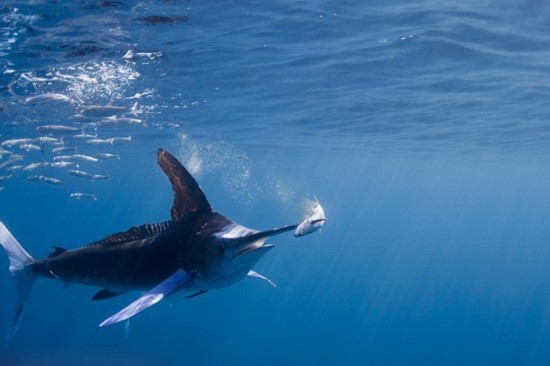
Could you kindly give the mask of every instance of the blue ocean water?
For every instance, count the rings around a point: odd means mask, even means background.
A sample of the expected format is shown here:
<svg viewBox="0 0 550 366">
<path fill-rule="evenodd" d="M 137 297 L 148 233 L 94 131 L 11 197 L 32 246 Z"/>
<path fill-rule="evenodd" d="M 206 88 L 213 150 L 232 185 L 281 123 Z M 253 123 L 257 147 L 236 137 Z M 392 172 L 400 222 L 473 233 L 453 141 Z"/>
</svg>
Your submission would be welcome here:
<svg viewBox="0 0 550 366">
<path fill-rule="evenodd" d="M 278 283 L 276 289 L 254 278 L 192 299 L 170 298 L 133 318 L 127 336 L 123 325 L 98 329 L 99 323 L 137 298 L 138 292 L 99 302 L 89 301 L 96 288 L 42 280 L 34 285 L 16 339 L 0 350 L 1 365 L 301 365 L 305 364 L 544 365 L 550 361 L 550 190 L 550 87 L 550 9 L 545 1 L 339 1 L 200 2 L 192 1 L 3 1 L 0 5 L 0 141 L 4 152 L 0 161 L 0 219 L 35 258 L 47 256 L 54 246 L 75 248 L 138 224 L 168 220 L 172 197 L 169 182 L 156 164 L 156 148 L 163 147 L 178 157 L 196 177 L 215 210 L 250 228 L 265 229 L 301 221 L 306 200 L 320 199 L 329 220 L 321 231 L 297 240 L 289 234 L 270 239 L 276 246 L 254 269 Z M 67 174 L 68 168 L 29 165 L 55 162 L 53 148 L 74 146 L 80 154 L 112 153 L 116 158 L 78 164 L 81 171 L 110 176 L 109 180 L 89 180 Z M 0 255 L 0 329 L 7 329 L 15 294 L 6 256 Z M 83 107 L 94 105 L 126 107 L 113 114 L 77 116 Z M 76 127 L 78 132 L 50 134 L 38 129 L 48 124 Z M 61 179 L 63 186 L 28 180 L 31 175 Z M 71 198 L 70 193 L 94 194 L 96 200 Z M 5 143 L 23 137 L 33 141 Z"/>
</svg>

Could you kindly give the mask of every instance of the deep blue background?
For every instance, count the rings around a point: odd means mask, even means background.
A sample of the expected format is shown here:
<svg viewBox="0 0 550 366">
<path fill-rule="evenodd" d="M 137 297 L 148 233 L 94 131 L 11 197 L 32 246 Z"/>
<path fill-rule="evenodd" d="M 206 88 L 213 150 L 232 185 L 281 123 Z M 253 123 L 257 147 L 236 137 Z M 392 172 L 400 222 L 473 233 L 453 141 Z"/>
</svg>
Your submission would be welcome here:
<svg viewBox="0 0 550 366">
<path fill-rule="evenodd" d="M 65 187 L 28 182 L 26 172 L 16 172 L 0 193 L 0 218 L 34 257 L 47 256 L 53 245 L 74 248 L 137 224 L 167 220 L 172 199 L 169 183 L 155 163 L 156 149 L 161 146 L 173 152 L 194 172 L 214 208 L 245 226 L 262 230 L 299 221 L 304 213 L 303 200 L 315 196 L 322 202 L 329 221 L 321 232 L 298 240 L 289 235 L 271 239 L 277 246 L 255 268 L 278 284 L 276 290 L 255 278 L 193 299 L 170 298 L 134 318 L 127 338 L 122 327 L 97 328 L 97 324 L 139 296 L 136 292 L 102 302 L 89 302 L 96 289 L 77 285 L 66 288 L 52 280 L 37 282 L 29 299 L 19 333 L 12 344 L 1 349 L 0 362 L 19 365 L 145 365 L 210 364 L 214 365 L 383 364 L 479 364 L 542 365 L 550 362 L 550 259 L 549 77 L 550 11 L 545 2 L 330 2 L 236 2 L 152 1 L 111 3 L 91 2 L 35 2 L 6 2 L 0 6 L 0 82 L 7 88 L 0 89 L 0 140 L 39 136 L 35 126 L 53 123 L 84 126 L 71 118 L 78 106 L 89 104 L 139 105 L 139 115 L 149 126 L 85 129 L 101 138 L 133 135 L 132 143 L 96 147 L 67 135 L 63 141 L 89 155 L 102 150 L 122 155 L 120 160 L 81 164 L 82 169 L 112 176 L 110 181 L 87 182 L 50 167 L 35 172 L 65 180 Z M 14 294 L 6 256 L 0 255 L 0 324 L 7 326 Z M 63 93 L 74 101 L 28 106 L 20 104 L 26 97 L 49 92 Z M 51 161 L 54 155 L 46 146 L 42 152 L 25 153 L 24 163 Z M 173 23 L 148 24 L 140 18 L 150 15 L 172 16 Z M 96 193 L 98 201 L 78 201 L 68 197 L 71 192 Z M 124 60 L 127 51 L 163 53 Z"/>
</svg>

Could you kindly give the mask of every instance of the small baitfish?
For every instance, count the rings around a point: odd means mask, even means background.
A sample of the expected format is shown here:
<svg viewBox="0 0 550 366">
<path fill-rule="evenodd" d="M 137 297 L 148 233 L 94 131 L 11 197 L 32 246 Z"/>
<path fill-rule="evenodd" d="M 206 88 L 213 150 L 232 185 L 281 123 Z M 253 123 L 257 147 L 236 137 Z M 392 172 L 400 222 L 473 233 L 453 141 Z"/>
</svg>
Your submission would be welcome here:
<svg viewBox="0 0 550 366">
<path fill-rule="evenodd" d="M 31 171 L 38 168 L 51 166 L 50 165 L 50 163 L 45 162 L 42 162 L 38 163 L 32 163 L 21 169 L 24 171 Z"/>
<path fill-rule="evenodd" d="M 20 139 L 14 139 L 3 141 L 0 145 L 3 147 L 12 147 L 17 145 L 28 144 L 32 142 L 33 140 L 29 138 L 22 138 Z"/>
<path fill-rule="evenodd" d="M 27 180 L 32 182 L 41 181 L 49 184 L 58 185 L 64 185 L 64 184 L 61 180 L 54 178 L 49 177 L 41 175 L 36 175 L 38 176 L 31 176 L 27 177 Z"/>
<path fill-rule="evenodd" d="M 130 142 L 132 141 L 132 137 L 130 136 L 126 137 L 116 137 L 107 139 L 111 141 L 111 143 L 120 142 Z"/>
<path fill-rule="evenodd" d="M 77 160 L 91 162 L 96 162 L 100 161 L 98 159 L 87 155 L 79 154 L 76 154 L 72 155 L 73 160 Z"/>
<path fill-rule="evenodd" d="M 95 195 L 91 194 L 77 192 L 75 193 L 71 193 L 70 196 L 72 198 L 79 199 L 77 200 L 86 199 L 90 199 L 96 201 L 97 199 Z"/>
<path fill-rule="evenodd" d="M 61 142 L 61 140 L 47 136 L 43 136 L 36 138 L 32 141 L 36 143 L 49 144 L 55 144 Z"/>
<path fill-rule="evenodd" d="M 44 125 L 36 127 L 36 130 L 43 133 L 57 133 L 61 134 L 66 133 L 73 133 L 81 131 L 80 130 L 80 129 L 75 127 L 63 125 Z"/>
<path fill-rule="evenodd" d="M 310 209 L 310 213 L 308 217 L 299 224 L 295 230 L 294 235 L 295 237 L 299 237 L 307 235 L 319 230 L 325 223 L 326 219 L 323 208 L 316 198 Z"/>
<path fill-rule="evenodd" d="M 49 177 L 44 177 L 43 181 L 49 184 L 58 185 L 64 185 L 65 183 L 58 179 Z"/>
<path fill-rule="evenodd" d="M 124 117 L 110 116 L 99 122 L 97 125 L 101 127 L 107 126 L 128 125 L 140 125 L 147 128 L 147 124 L 144 120 L 136 118 Z"/>
<path fill-rule="evenodd" d="M 116 154 L 108 153 L 97 153 L 95 156 L 99 159 L 115 159 L 120 160 L 120 155 Z"/>
<path fill-rule="evenodd" d="M 84 133 L 86 132 L 80 132 L 82 133 L 73 136 L 73 138 L 78 138 L 82 139 L 89 138 L 97 138 L 97 134 L 93 135 L 89 134 Z"/>
<path fill-rule="evenodd" d="M 13 165 L 15 166 L 8 167 L 7 170 L 11 172 L 21 170 L 26 166 L 20 165 Z"/>
<path fill-rule="evenodd" d="M 97 162 L 100 160 L 99 159 L 86 155 L 79 154 L 75 154 L 73 155 L 65 155 L 55 156 L 53 159 L 56 161 L 71 161 L 75 160 L 91 162 Z"/>
<path fill-rule="evenodd" d="M 134 114 L 137 110 L 138 104 L 137 102 L 130 106 L 125 106 L 103 105 L 86 105 L 82 106 L 77 109 L 77 114 L 81 116 L 88 117 L 107 117 L 127 113 L 132 113 Z"/>
<path fill-rule="evenodd" d="M 94 175 L 80 170 L 67 170 L 67 173 L 72 176 L 79 177 L 83 178 L 92 179 L 93 176 Z"/>
<path fill-rule="evenodd" d="M 22 155 L 16 154 L 12 154 L 7 160 L 1 163 L 0 164 L 0 169 L 3 168 L 4 168 L 14 163 L 15 162 L 23 160 L 24 156 Z"/>
<path fill-rule="evenodd" d="M 78 164 L 75 162 L 59 161 L 55 161 L 57 162 L 51 163 L 51 167 L 58 168 L 64 168 L 74 166 L 78 167 Z"/>
<path fill-rule="evenodd" d="M 31 151 L 40 151 L 43 149 L 39 146 L 34 144 L 28 143 L 30 144 L 25 144 L 19 145 L 19 148 L 26 151 L 30 152 Z"/>
<path fill-rule="evenodd" d="M 76 151 L 76 147 L 62 146 L 63 147 L 59 147 L 52 149 L 52 152 L 57 153 L 70 152 L 74 152 Z"/>
<path fill-rule="evenodd" d="M 40 94 L 28 97 L 23 100 L 22 104 L 27 106 L 44 104 L 54 102 L 72 102 L 71 98 L 63 94 L 57 93 L 47 93 L 43 94 Z"/>
<path fill-rule="evenodd" d="M 131 135 L 127 137 L 116 137 L 104 139 L 96 139 L 98 138 L 88 140 L 87 143 L 90 144 L 96 145 L 109 144 L 113 145 L 116 142 L 128 142 L 132 141 Z"/>
<path fill-rule="evenodd" d="M 112 139 L 106 139 L 92 138 L 94 139 L 87 140 L 86 143 L 94 145 L 109 144 L 111 144 L 112 146 L 113 142 Z"/>
<path fill-rule="evenodd" d="M 88 178 L 92 181 L 101 180 L 110 180 L 111 177 L 108 175 L 95 174 Z"/>
</svg>

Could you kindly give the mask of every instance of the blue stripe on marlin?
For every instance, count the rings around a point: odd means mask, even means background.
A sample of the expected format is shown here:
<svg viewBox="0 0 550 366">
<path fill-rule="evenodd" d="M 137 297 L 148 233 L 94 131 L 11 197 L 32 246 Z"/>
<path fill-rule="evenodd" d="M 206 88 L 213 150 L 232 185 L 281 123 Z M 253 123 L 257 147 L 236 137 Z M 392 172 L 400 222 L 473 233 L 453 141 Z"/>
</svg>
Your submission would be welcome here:
<svg viewBox="0 0 550 366">
<path fill-rule="evenodd" d="M 296 229 L 298 224 L 262 231 L 253 230 L 240 225 L 213 211 L 203 192 L 191 174 L 167 151 L 159 148 L 157 156 L 158 163 L 171 182 L 174 196 L 171 212 L 171 220 L 155 224 L 144 224 L 91 243 L 87 246 L 72 250 L 67 250 L 57 247 L 51 255 L 43 259 L 35 260 L 24 250 L 4 225 L 0 221 L 0 243 L 6 251 L 10 260 L 10 270 L 16 282 L 17 295 L 15 312 L 11 322 L 9 336 L 14 334 L 20 321 L 24 304 L 34 280 L 39 277 L 52 278 L 67 283 L 86 284 L 102 288 L 94 295 L 93 300 L 103 300 L 131 290 L 148 291 L 144 295 L 99 325 L 104 326 L 126 320 L 173 293 L 179 291 L 192 292 L 188 297 L 196 296 L 213 289 L 230 286 L 248 275 L 270 281 L 252 270 L 254 266 L 274 245 L 265 244 L 266 238 Z"/>
</svg>

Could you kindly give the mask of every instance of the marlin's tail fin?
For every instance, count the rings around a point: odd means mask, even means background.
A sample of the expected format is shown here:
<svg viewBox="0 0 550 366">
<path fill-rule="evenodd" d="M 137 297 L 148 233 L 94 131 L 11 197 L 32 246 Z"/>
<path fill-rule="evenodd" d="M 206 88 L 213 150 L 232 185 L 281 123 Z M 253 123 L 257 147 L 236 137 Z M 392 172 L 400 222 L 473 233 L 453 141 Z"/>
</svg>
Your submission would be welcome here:
<svg viewBox="0 0 550 366">
<path fill-rule="evenodd" d="M 24 306 L 36 276 L 30 272 L 28 266 L 35 261 L 23 248 L 5 226 L 1 221 L 0 223 L 0 244 L 4 249 L 8 256 L 10 264 L 9 269 L 15 281 L 16 299 L 13 313 L 10 324 L 10 328 L 8 334 L 8 340 L 14 336 L 19 326 Z"/>
</svg>

